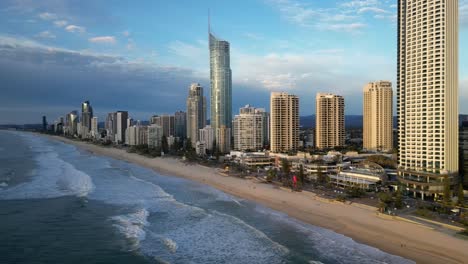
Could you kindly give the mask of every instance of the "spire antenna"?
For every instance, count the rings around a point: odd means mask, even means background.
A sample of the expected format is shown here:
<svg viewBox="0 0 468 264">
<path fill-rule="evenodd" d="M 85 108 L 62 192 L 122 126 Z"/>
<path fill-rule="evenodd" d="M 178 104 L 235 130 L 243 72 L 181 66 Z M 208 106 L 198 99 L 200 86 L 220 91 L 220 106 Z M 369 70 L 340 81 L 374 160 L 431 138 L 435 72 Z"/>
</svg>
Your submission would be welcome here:
<svg viewBox="0 0 468 264">
<path fill-rule="evenodd" d="M 210 10 L 208 7 L 208 33 L 211 34 L 211 21 L 210 14 Z"/>
</svg>

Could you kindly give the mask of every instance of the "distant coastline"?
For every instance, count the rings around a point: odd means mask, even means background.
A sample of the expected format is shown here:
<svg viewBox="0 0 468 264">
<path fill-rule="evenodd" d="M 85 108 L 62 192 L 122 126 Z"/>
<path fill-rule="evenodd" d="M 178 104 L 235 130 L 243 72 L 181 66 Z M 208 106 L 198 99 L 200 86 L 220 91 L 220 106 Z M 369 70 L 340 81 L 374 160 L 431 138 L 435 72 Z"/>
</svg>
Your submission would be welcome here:
<svg viewBox="0 0 468 264">
<path fill-rule="evenodd" d="M 48 138 L 76 146 L 97 155 L 107 156 L 137 164 L 154 170 L 163 174 L 172 175 L 189 179 L 206 184 L 223 191 L 239 197 L 254 201 L 307 223 L 329 229 L 352 238 L 357 241 L 380 249 L 389 253 L 407 258 L 420 263 L 465 263 L 468 258 L 468 242 L 434 230 L 425 226 L 377 216 L 376 208 L 359 205 L 350 205 L 337 202 L 331 202 L 318 197 L 311 192 L 291 193 L 290 191 L 255 181 L 223 176 L 216 169 L 194 164 L 188 164 L 173 158 L 149 158 L 120 149 L 99 146 L 84 142 L 72 140 L 57 136 L 47 136 Z"/>
</svg>

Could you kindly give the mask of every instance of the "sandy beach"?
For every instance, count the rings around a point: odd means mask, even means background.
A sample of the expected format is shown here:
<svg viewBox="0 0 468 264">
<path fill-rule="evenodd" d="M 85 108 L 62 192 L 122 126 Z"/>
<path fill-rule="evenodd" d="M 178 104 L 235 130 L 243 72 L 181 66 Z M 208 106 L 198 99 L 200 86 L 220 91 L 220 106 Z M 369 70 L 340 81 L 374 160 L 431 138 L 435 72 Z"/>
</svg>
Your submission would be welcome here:
<svg viewBox="0 0 468 264">
<path fill-rule="evenodd" d="M 62 137 L 50 136 L 50 138 L 74 145 L 98 155 L 102 155 L 126 161 L 150 168 L 165 175 L 182 177 L 206 184 L 230 194 L 246 199 L 251 200 L 268 207 L 285 213 L 304 222 L 329 229 L 352 238 L 357 241 L 380 249 L 386 252 L 413 260 L 419 263 L 468 263 L 468 241 L 459 239 L 424 226 L 402 221 L 387 219 L 377 216 L 375 208 L 364 206 L 343 204 L 338 202 L 326 202 L 309 192 L 292 192 L 275 187 L 271 185 L 238 178 L 222 176 L 215 169 L 197 165 L 188 165 L 174 158 L 149 158 L 135 154 L 128 153 L 124 150 L 107 147 L 102 147 L 83 142 L 73 141 Z"/>
</svg>

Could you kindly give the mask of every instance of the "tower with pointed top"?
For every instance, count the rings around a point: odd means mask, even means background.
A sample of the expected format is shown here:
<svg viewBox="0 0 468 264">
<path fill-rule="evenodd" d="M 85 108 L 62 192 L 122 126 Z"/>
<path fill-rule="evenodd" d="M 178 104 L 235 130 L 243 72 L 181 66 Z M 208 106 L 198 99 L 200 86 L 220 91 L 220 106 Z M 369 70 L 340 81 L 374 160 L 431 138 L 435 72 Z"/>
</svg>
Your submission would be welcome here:
<svg viewBox="0 0 468 264">
<path fill-rule="evenodd" d="M 217 38 L 212 34 L 209 21 L 208 31 L 209 35 L 210 67 L 210 82 L 211 86 L 210 95 L 211 102 L 210 109 L 211 114 L 210 117 L 210 123 L 214 130 L 216 135 L 221 135 L 216 131 L 222 127 L 230 130 L 232 126 L 232 75 L 230 67 L 230 46 L 229 42 Z M 222 139 L 216 138 L 216 142 L 225 141 L 231 139 Z"/>
</svg>

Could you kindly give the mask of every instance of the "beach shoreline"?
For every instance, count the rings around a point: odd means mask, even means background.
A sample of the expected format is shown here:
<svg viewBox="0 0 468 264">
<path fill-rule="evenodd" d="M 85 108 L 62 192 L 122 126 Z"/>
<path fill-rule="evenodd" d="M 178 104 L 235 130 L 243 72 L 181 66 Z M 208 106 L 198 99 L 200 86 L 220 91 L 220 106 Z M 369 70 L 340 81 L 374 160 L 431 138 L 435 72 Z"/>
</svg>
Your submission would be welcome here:
<svg viewBox="0 0 468 264">
<path fill-rule="evenodd" d="M 105 156 L 133 163 L 156 171 L 164 175 L 181 177 L 205 184 L 235 196 L 255 202 L 288 215 L 303 222 L 335 231 L 361 243 L 374 247 L 391 254 L 396 255 L 421 263 L 468 263 L 468 241 L 462 240 L 422 225 L 380 217 L 377 215 L 376 208 L 360 205 L 350 205 L 337 202 L 330 202 L 318 197 L 310 192 L 294 192 L 268 184 L 232 177 L 221 176 L 216 169 L 196 164 L 188 164 L 172 157 L 154 158 L 145 157 L 134 153 L 128 153 L 123 149 L 100 146 L 85 142 L 72 140 L 63 137 L 46 135 L 48 138 L 70 144 L 97 155 Z"/>
</svg>

